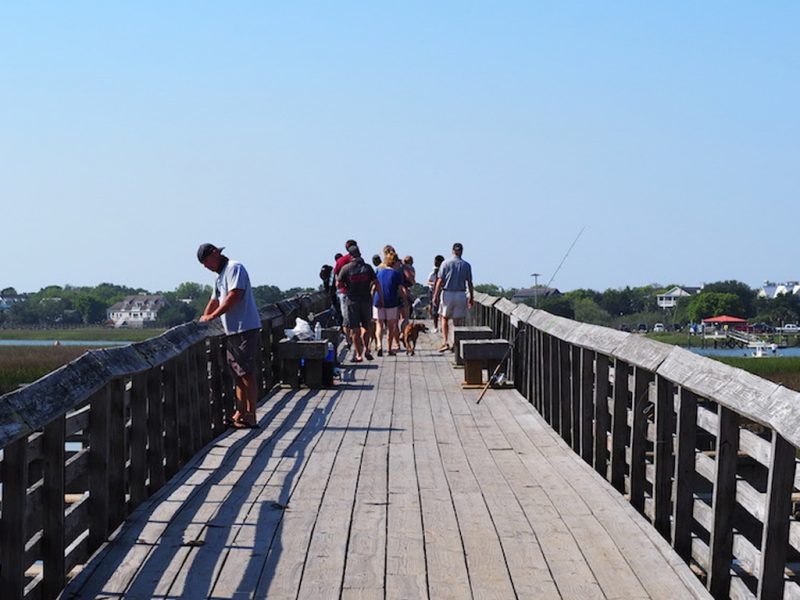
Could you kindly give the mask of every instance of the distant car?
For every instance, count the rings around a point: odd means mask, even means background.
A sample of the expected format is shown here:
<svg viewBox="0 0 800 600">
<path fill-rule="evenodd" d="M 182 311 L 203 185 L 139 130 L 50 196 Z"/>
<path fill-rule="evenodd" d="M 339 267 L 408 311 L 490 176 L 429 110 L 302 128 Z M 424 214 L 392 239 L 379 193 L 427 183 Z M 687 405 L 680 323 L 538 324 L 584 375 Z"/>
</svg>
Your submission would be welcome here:
<svg viewBox="0 0 800 600">
<path fill-rule="evenodd" d="M 646 333 L 648 332 L 648 328 L 646 324 L 644 323 L 640 323 L 637 328 L 637 332 L 640 333 Z"/>
<path fill-rule="evenodd" d="M 683 326 L 681 324 L 677 323 L 676 323 L 672 325 L 672 327 L 673 331 L 678 332 L 682 331 L 683 330 Z"/>
<path fill-rule="evenodd" d="M 663 323 L 655 323 L 653 327 L 652 332 L 655 333 L 661 333 L 665 332 L 665 327 Z"/>
<path fill-rule="evenodd" d="M 786 324 L 781 328 L 780 329 L 781 332 L 786 333 L 799 333 L 800 331 L 800 326 L 797 325 L 799 324 L 789 323 L 791 324 Z"/>
<path fill-rule="evenodd" d="M 774 333 L 776 328 L 768 324 L 763 322 L 761 323 L 756 323 L 752 325 L 752 331 L 755 333 Z"/>
<path fill-rule="evenodd" d="M 630 327 L 626 324 L 622 324 L 621 326 L 620 324 L 619 330 L 625 332 L 630 332 Z"/>
</svg>

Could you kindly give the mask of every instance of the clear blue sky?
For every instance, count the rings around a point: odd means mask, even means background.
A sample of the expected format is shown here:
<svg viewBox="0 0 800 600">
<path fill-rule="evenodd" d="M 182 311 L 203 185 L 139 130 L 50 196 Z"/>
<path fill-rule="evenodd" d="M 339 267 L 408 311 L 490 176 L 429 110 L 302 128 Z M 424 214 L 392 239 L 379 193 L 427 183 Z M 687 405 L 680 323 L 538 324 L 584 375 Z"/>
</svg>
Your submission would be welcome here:
<svg viewBox="0 0 800 600">
<path fill-rule="evenodd" d="M 0 193 L 4 254 L 0 285 L 31 292 L 49 284 L 93 285 L 106 281 L 158 290 L 211 277 L 193 258 L 198 244 L 207 240 L 228 247 L 227 254 L 246 263 L 254 284 L 316 285 L 318 269 L 353 236 L 370 256 L 387 242 L 415 257 L 418 270 L 426 273 L 433 256 L 461 240 L 477 281 L 517 287 L 531 284 L 534 270 L 547 282 L 581 227 L 587 227 L 553 284 L 563 290 L 738 279 L 757 287 L 763 279 L 800 279 L 797 241 L 800 224 L 800 2 L 314 2 L 191 2 L 24 2 L 0 4 Z"/>
</svg>

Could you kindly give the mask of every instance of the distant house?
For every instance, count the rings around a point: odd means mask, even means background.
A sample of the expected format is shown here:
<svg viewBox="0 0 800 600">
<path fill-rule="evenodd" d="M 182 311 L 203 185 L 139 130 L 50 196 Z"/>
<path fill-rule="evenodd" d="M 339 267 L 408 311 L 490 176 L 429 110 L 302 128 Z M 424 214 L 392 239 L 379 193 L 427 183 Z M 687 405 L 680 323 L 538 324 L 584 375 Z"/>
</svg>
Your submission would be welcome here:
<svg viewBox="0 0 800 600">
<path fill-rule="evenodd" d="M 6 311 L 10 309 L 16 303 L 25 301 L 26 297 L 23 295 L 7 295 L 5 296 L 0 296 L 0 311 Z"/>
<path fill-rule="evenodd" d="M 145 295 L 141 294 L 129 296 L 113 305 L 107 311 L 109 321 L 116 327 L 141 328 L 155 322 L 159 311 L 167 305 L 166 298 L 162 295 Z"/>
<path fill-rule="evenodd" d="M 562 294 L 558 289 L 542 286 L 531 288 L 527 288 L 519 289 L 511 299 L 514 302 L 518 303 L 528 301 L 532 301 L 537 298 L 544 298 L 556 296 L 560 296 Z"/>
<path fill-rule="evenodd" d="M 763 286 L 759 290 L 757 294 L 759 298 L 774 299 L 780 295 L 789 294 L 800 295 L 800 282 L 794 281 L 790 281 L 782 283 L 778 283 L 769 281 L 765 281 Z"/>
<path fill-rule="evenodd" d="M 657 295 L 657 303 L 660 309 L 667 309 L 676 307 L 680 298 L 687 297 L 698 294 L 703 289 L 700 287 L 676 286 L 662 294 Z"/>
</svg>

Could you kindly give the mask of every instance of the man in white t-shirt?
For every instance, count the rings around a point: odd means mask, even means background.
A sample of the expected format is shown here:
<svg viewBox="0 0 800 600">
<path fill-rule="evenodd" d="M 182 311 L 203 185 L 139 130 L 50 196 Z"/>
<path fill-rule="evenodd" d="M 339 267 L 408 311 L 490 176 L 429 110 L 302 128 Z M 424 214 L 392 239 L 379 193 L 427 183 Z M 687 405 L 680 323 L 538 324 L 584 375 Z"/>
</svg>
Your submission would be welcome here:
<svg viewBox="0 0 800 600">
<path fill-rule="evenodd" d="M 257 401 L 256 360 L 259 344 L 259 333 L 261 326 L 261 320 L 257 309 L 248 274 L 244 266 L 237 261 L 231 260 L 222 254 L 223 248 L 219 248 L 207 242 L 198 248 L 197 255 L 198 261 L 204 266 L 217 274 L 214 289 L 200 321 L 205 322 L 220 317 L 226 334 L 227 361 L 235 376 L 237 407 L 230 421 L 234 428 L 252 428 L 257 427 L 255 406 Z"/>
</svg>

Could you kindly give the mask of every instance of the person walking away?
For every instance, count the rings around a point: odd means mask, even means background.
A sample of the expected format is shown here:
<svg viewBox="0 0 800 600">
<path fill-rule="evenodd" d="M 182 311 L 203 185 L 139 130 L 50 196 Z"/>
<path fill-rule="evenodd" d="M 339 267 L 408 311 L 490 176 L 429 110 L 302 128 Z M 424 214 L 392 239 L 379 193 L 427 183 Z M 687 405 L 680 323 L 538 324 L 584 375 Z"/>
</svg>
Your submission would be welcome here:
<svg viewBox="0 0 800 600">
<path fill-rule="evenodd" d="M 354 349 L 353 362 L 362 362 L 363 358 L 374 359 L 369 350 L 369 344 L 372 321 L 372 294 L 377 292 L 381 306 L 383 302 L 383 295 L 374 270 L 370 265 L 366 264 L 362 257 L 358 245 L 347 248 L 352 260 L 340 270 L 337 284 L 345 290 L 345 325 L 351 333 Z"/>
<path fill-rule="evenodd" d="M 388 354 L 393 357 L 399 349 L 399 330 L 398 326 L 399 308 L 403 299 L 407 297 L 407 290 L 403 284 L 403 275 L 392 267 L 398 259 L 394 250 L 388 250 L 384 256 L 384 260 L 377 270 L 377 276 L 383 296 L 383 304 L 380 306 L 380 300 L 377 294 L 373 295 L 373 316 L 376 326 L 376 336 L 378 343 L 378 356 L 383 356 L 383 331 L 387 330 Z"/>
<path fill-rule="evenodd" d="M 256 363 L 261 323 L 247 270 L 240 262 L 233 260 L 222 254 L 223 248 L 219 248 L 208 242 L 200 245 L 197 251 L 197 259 L 203 266 L 217 274 L 212 295 L 200 319 L 201 323 L 220 318 L 226 334 L 225 344 L 227 362 L 234 374 L 236 393 L 236 409 L 231 418 L 232 426 L 238 428 L 257 428 L 256 409 L 257 396 Z"/>
<path fill-rule="evenodd" d="M 333 275 L 337 283 L 337 296 L 339 299 L 343 325 L 342 329 L 349 348 L 351 335 L 346 325 L 346 319 L 345 315 L 346 311 L 346 302 L 345 298 L 346 294 L 346 290 L 338 283 L 338 278 L 342 268 L 352 260 L 352 256 L 346 251 L 352 246 L 357 246 L 357 241 L 350 239 L 345 242 L 345 246 L 346 252 L 337 259 L 334 266 Z"/>
<path fill-rule="evenodd" d="M 432 330 L 434 334 L 438 332 L 439 306 L 438 301 L 435 301 L 434 294 L 435 287 L 438 277 L 439 269 L 445 258 L 441 255 L 437 255 L 434 259 L 434 263 L 433 268 L 427 279 L 426 284 L 429 296 L 429 313 L 432 320 Z"/>
<path fill-rule="evenodd" d="M 434 297 L 440 300 L 440 313 L 442 324 L 443 344 L 439 349 L 440 353 L 452 349 L 449 339 L 449 326 L 451 319 L 454 326 L 463 325 L 468 309 L 472 308 L 474 301 L 474 292 L 471 265 L 462 258 L 463 248 L 462 243 L 455 243 L 452 248 L 453 256 L 441 264 L 435 290 Z M 468 299 L 465 294 L 465 290 L 468 290 Z"/>
</svg>

